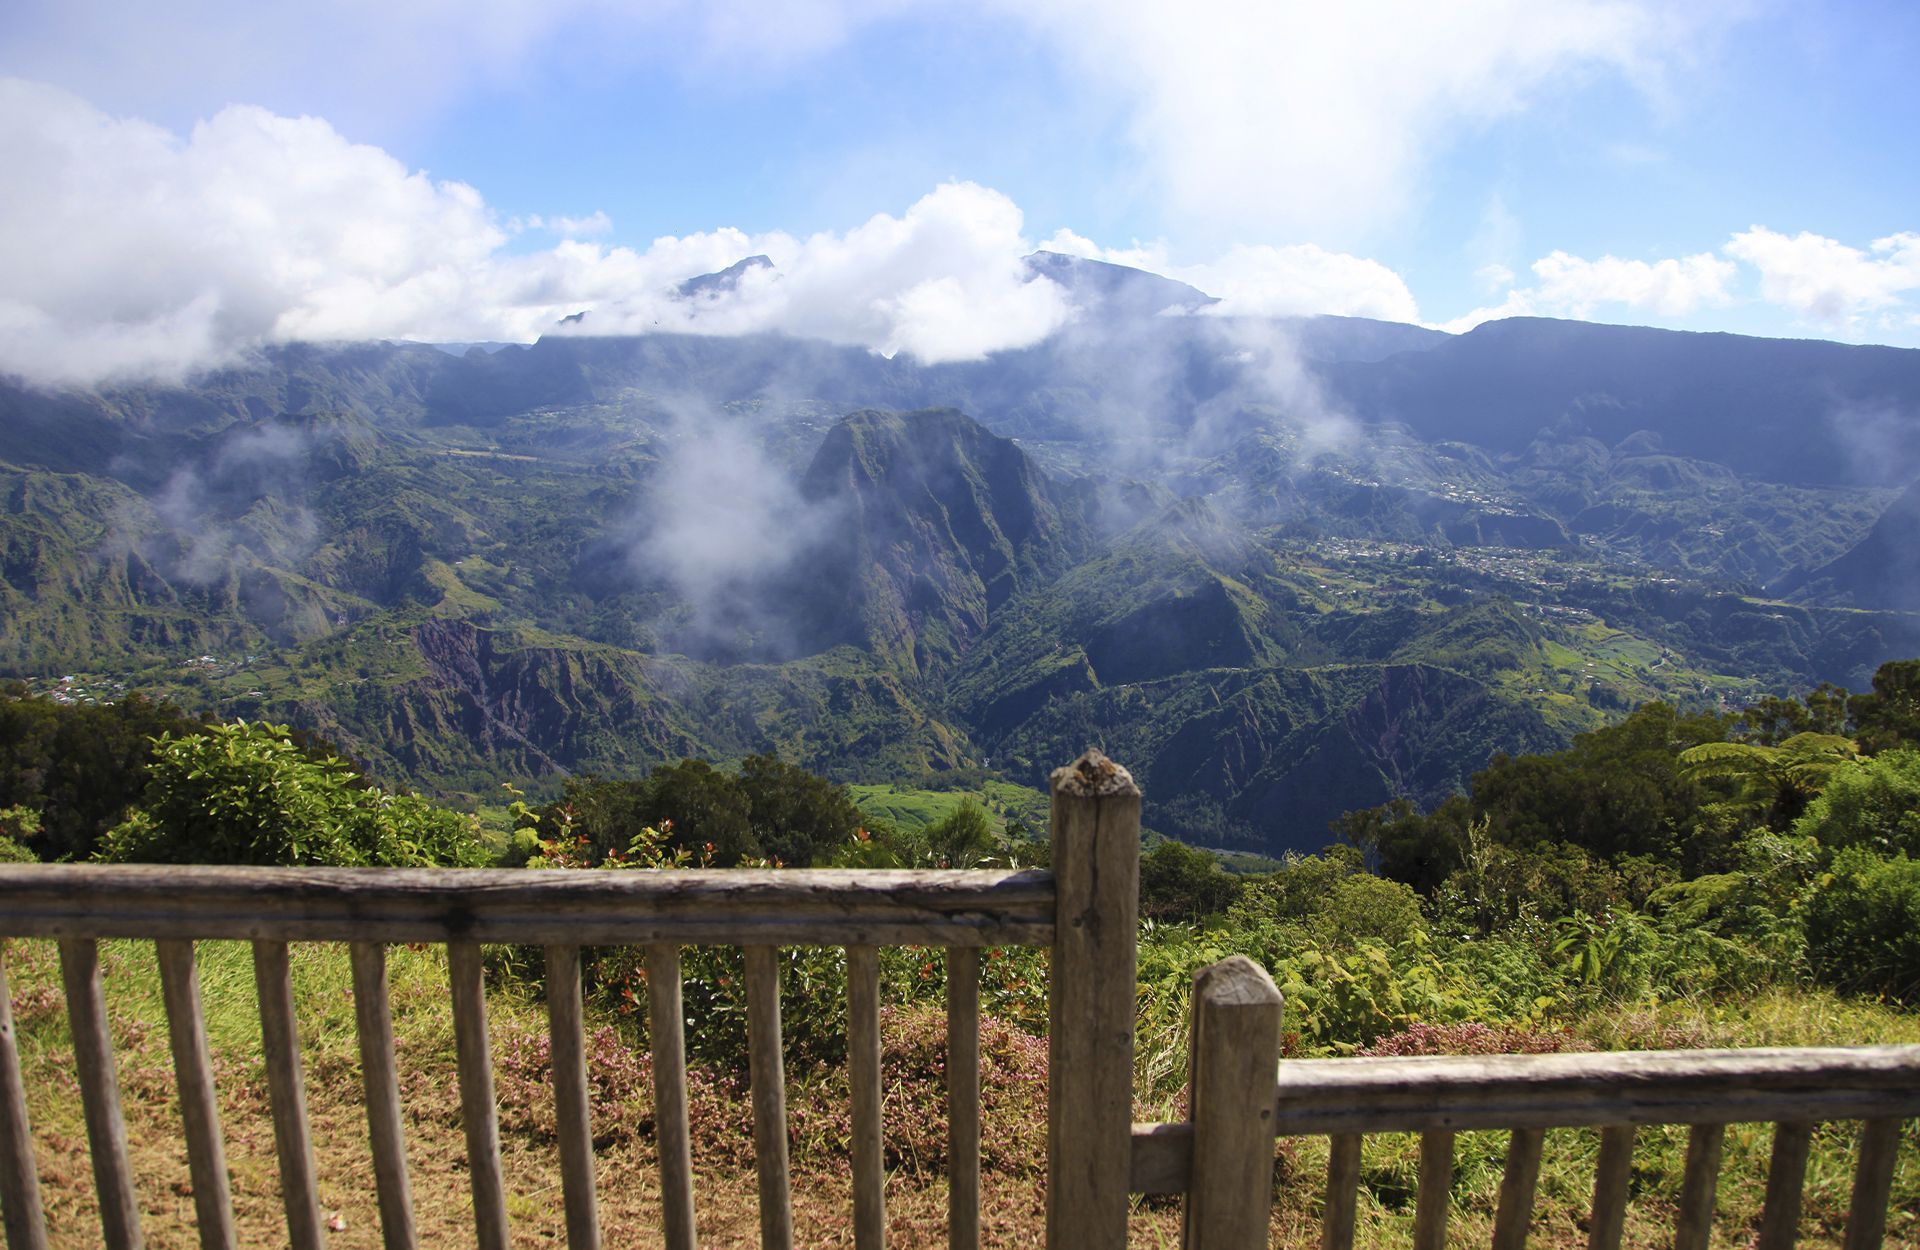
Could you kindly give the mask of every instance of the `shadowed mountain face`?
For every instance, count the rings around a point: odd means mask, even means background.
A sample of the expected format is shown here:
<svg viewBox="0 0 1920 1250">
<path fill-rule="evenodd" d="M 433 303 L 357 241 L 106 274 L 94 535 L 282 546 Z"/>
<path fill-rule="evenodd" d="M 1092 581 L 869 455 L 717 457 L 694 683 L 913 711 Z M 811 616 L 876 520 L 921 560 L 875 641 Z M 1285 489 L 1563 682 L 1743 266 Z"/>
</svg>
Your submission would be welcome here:
<svg viewBox="0 0 1920 1250">
<path fill-rule="evenodd" d="M 1337 362 L 1326 369 L 1331 391 L 1361 420 L 1399 420 L 1426 438 L 1460 440 L 1505 453 L 1522 450 L 1544 431 L 1566 431 L 1615 444 L 1639 431 L 1652 431 L 1670 453 L 1717 463 L 1767 481 L 1806 486 L 1904 484 L 1920 471 L 1920 351 L 1518 318 L 1488 323 L 1424 352 L 1397 355 L 1378 362 Z"/>
<path fill-rule="evenodd" d="M 1860 607 L 1920 611 L 1920 482 L 1914 483 L 1892 501 L 1856 545 L 1837 558 L 1817 568 L 1796 573 L 1774 589 L 1797 598 L 1817 602 L 1851 603 Z"/>
<path fill-rule="evenodd" d="M 1127 762 L 1148 786 L 1150 826 L 1214 845 L 1317 849 L 1338 812 L 1400 794 L 1428 803 L 1453 791 L 1494 752 L 1547 749 L 1650 698 L 1709 708 L 1826 679 L 1859 686 L 1879 661 L 1920 652 L 1914 540 L 1920 523 L 1920 353 L 1524 320 L 1457 336 L 1353 318 L 1223 318 L 1193 288 L 1118 267 L 1040 254 L 1029 263 L 1068 290 L 1079 318 L 1032 348 L 940 367 L 780 336 L 567 338 L 458 356 L 421 345 L 291 346 L 186 386 L 46 394 L 0 383 L 0 672 L 80 690 L 143 687 L 225 715 L 294 720 L 339 741 L 385 775 L 469 795 L 585 769 L 628 774 L 681 755 L 771 752 L 845 778 L 893 779 L 982 767 L 1030 783 L 1092 742 Z M 711 299 L 761 266 L 750 258 L 687 295 Z"/>
<path fill-rule="evenodd" d="M 817 650 L 848 642 L 919 673 L 943 667 L 965 653 L 987 626 L 990 615 L 1016 594 L 1053 578 L 1090 547 L 1083 498 L 1052 483 L 1019 448 L 955 410 L 934 410 L 904 415 L 865 411 L 850 416 L 830 431 L 801 481 L 802 497 L 836 518 L 802 566 L 814 622 L 807 635 Z"/>
</svg>

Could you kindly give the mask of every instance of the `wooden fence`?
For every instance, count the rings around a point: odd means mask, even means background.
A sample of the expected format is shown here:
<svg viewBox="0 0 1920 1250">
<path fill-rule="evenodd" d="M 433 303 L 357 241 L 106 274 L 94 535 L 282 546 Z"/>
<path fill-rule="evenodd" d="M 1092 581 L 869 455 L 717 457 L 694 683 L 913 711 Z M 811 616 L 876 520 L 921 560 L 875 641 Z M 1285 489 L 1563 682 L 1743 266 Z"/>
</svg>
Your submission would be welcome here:
<svg viewBox="0 0 1920 1250">
<path fill-rule="evenodd" d="M 1708 1250 L 1724 1132 L 1729 1123 L 1772 1122 L 1776 1125 L 1756 1250 L 1790 1250 L 1797 1238 L 1804 1175 L 1816 1123 L 1862 1120 L 1844 1250 L 1875 1250 L 1883 1241 L 1900 1121 L 1920 1114 L 1920 1046 L 1666 1051 L 1471 1057 L 1370 1058 L 1280 1061 L 1282 997 L 1263 968 L 1239 955 L 1197 973 L 1193 1000 L 1189 1122 L 1135 1126 L 1130 1185 L 1137 1193 L 1186 1193 L 1185 1243 L 1208 1250 L 1251 1250 L 1268 1245 L 1275 1137 L 1326 1135 L 1331 1141 L 1322 1220 L 1322 1250 L 1348 1250 L 1353 1244 L 1363 1136 L 1372 1133 L 1421 1134 L 1414 1250 L 1441 1250 L 1446 1242 L 1456 1132 L 1507 1129 L 1509 1141 L 1492 1238 L 1493 1250 L 1521 1250 L 1528 1236 L 1545 1132 L 1553 1128 L 1598 1128 L 1602 1134 L 1589 1223 L 1588 1250 L 1614 1250 L 1622 1243 L 1636 1128 L 1649 1125 L 1690 1125 L 1673 1250 Z"/>
<path fill-rule="evenodd" d="M 105 937 L 155 940 L 202 1247 L 235 1246 L 228 1177 L 195 963 L 195 940 L 251 941 L 282 1195 L 293 1250 L 324 1246 L 290 975 L 289 942 L 348 942 L 381 1234 L 387 1250 L 416 1246 L 386 975 L 387 943 L 445 943 L 476 1232 L 481 1250 L 505 1250 L 509 1233 L 480 952 L 483 942 L 543 946 L 567 1241 L 574 1250 L 600 1246 L 579 969 L 582 946 L 646 948 L 664 1237 L 669 1250 L 696 1245 L 679 961 L 682 945 L 733 945 L 745 949 L 751 1093 L 762 1246 L 785 1250 L 792 1238 L 777 948 L 797 944 L 847 949 L 854 1234 L 858 1250 L 884 1245 L 878 947 L 944 947 L 947 964 L 950 1247 L 975 1250 L 979 1240 L 978 950 L 987 946 L 1050 947 L 1047 1245 L 1102 1250 L 1124 1248 L 1131 1193 L 1186 1193 L 1185 1244 L 1209 1250 L 1266 1246 L 1277 1135 L 1331 1134 L 1324 1250 L 1351 1245 L 1361 1133 L 1424 1132 L 1415 1246 L 1438 1250 L 1445 1238 L 1454 1132 L 1473 1127 L 1513 1129 L 1494 1243 L 1502 1250 L 1523 1244 L 1544 1129 L 1568 1124 L 1604 1127 L 1591 1246 L 1617 1246 L 1635 1124 L 1693 1123 L 1677 1250 L 1705 1250 L 1723 1124 L 1743 1119 L 1779 1120 L 1761 1248 L 1791 1245 L 1812 1121 L 1866 1119 L 1847 1250 L 1880 1244 L 1898 1119 L 1920 1113 L 1920 1048 L 1279 1062 L 1281 1000 L 1265 970 L 1238 956 L 1196 974 L 1189 1123 L 1131 1124 L 1140 795 L 1128 774 L 1095 751 L 1052 776 L 1052 871 L 837 871 L 643 872 L 0 866 L 0 936 L 57 938 L 105 1246 L 142 1246 L 97 945 Z M 0 1204 L 9 1250 L 44 1250 L 46 1236 L 3 962 L 0 966 Z"/>
</svg>

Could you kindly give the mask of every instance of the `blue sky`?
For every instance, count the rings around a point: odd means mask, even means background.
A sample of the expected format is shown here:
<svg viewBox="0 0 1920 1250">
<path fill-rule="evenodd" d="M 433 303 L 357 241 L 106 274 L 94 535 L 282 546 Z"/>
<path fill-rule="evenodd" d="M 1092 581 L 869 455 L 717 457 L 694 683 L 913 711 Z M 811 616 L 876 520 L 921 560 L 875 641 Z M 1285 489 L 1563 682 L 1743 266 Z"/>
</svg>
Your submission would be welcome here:
<svg viewBox="0 0 1920 1250">
<path fill-rule="evenodd" d="M 1920 6 L 1900 3 L 1790 4 L 1773 0 L 1506 0 L 1220 3 L 946 0 L 546 0 L 344 0 L 309 11 L 208 0 L 158 7 L 103 0 L 14 0 L 0 20 L 0 158 L 17 174 L 0 198 L 0 366 L 58 381 L 187 370 L 258 342 L 295 337 L 533 338 L 565 311 L 592 308 L 604 328 L 786 329 L 941 359 L 975 355 L 1044 335 L 1074 312 L 1016 265 L 1021 251 L 1047 245 L 1146 266 L 1195 282 L 1244 313 L 1346 312 L 1464 329 L 1488 317 L 1526 313 L 1920 347 Z M 683 309 L 665 292 L 750 250 L 773 252 L 779 274 L 724 306 Z"/>
</svg>

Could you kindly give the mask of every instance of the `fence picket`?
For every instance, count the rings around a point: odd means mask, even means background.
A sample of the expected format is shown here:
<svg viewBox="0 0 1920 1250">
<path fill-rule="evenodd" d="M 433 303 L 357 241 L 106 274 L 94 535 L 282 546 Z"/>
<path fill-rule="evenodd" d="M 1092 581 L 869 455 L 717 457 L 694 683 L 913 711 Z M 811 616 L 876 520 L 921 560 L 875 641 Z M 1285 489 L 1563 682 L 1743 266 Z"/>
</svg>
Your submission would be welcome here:
<svg viewBox="0 0 1920 1250">
<path fill-rule="evenodd" d="M 1717 1191 L 1717 1183 L 1725 1131 L 1725 1124 L 1695 1124 L 1690 1131 L 1685 1160 L 1673 1250 L 1706 1250 L 1710 1241 Z"/>
<path fill-rule="evenodd" d="M 1322 1250 L 1351 1250 L 1355 1235 L 1357 1199 L 1364 1137 L 1357 1134 L 1340 1134 L 1331 1137 L 1322 1226 Z"/>
<path fill-rule="evenodd" d="M 1806 1168 L 1813 1128 L 1812 1123 L 1787 1121 L 1776 1125 L 1767 1186 L 1756 1250 L 1791 1250 L 1796 1240 Z"/>
<path fill-rule="evenodd" d="M 1266 970 L 1245 956 L 1232 956 L 1195 973 L 1191 1012 L 1190 1085 L 1194 1132 L 1192 1181 L 1186 1204 L 1183 1237 L 1184 1250 L 1262 1250 L 1267 1245 L 1274 1172 L 1274 1108 L 1272 1098 L 1248 1097 L 1248 1092 L 1270 1088 L 1281 1050 L 1282 997 Z"/>
<path fill-rule="evenodd" d="M 1883 1243 L 1900 1123 L 1898 1119 L 1882 1118 L 1865 1121 L 1862 1127 L 1843 1250 L 1879 1250 Z"/>
<path fill-rule="evenodd" d="M 848 1055 L 852 1110 L 852 1156 L 855 1250 L 884 1250 L 885 1237 L 881 1062 L 881 1044 L 878 1016 L 878 952 L 871 946 L 847 947 L 848 991 Z"/>
<path fill-rule="evenodd" d="M 550 946 L 545 949 L 546 991 L 549 1014 L 550 1052 L 563 1183 L 568 1250 L 599 1250 L 601 1242 L 598 1214 L 585 1054 L 582 995 L 578 947 Z"/>
<path fill-rule="evenodd" d="M 231 1250 L 236 1245 L 225 1153 L 204 1019 L 194 947 L 190 940 L 160 939 L 155 945 L 188 1154 L 189 1171 L 202 1250 Z"/>
<path fill-rule="evenodd" d="M 649 1005 L 649 1025 L 656 1112 L 656 1134 L 661 1173 L 664 1237 L 668 1250 L 696 1250 L 696 1236 L 686 1075 L 681 973 L 678 946 L 658 945 L 647 948 L 646 959 Z"/>
<path fill-rule="evenodd" d="M 955 947 L 946 950 L 948 1051 L 946 1076 L 949 1125 L 948 1164 L 949 1180 L 948 1203 L 949 1250 L 979 1250 L 980 1150 L 979 993 L 979 955 L 976 949 Z"/>
<path fill-rule="evenodd" d="M 119 1099 L 116 1063 L 105 1005 L 97 943 L 90 939 L 65 939 L 60 942 L 60 954 L 70 1022 L 104 1240 L 108 1250 L 140 1250 L 143 1244 L 138 1207 L 127 1150 L 126 1131 Z"/>
<path fill-rule="evenodd" d="M 11 997 L 6 972 L 4 943 L 0 943 L 0 1211 L 9 1250 L 46 1250 L 46 1231 L 11 1008 Z"/>
<path fill-rule="evenodd" d="M 285 1213 L 292 1250 L 322 1250 L 324 1241 L 299 1046 L 288 947 L 284 942 L 260 940 L 253 942 L 253 957 L 262 1028 L 262 1040 Z"/>
<path fill-rule="evenodd" d="M 1632 1126 L 1608 1126 L 1602 1130 L 1593 1193 L 1588 1250 L 1618 1250 L 1623 1237 L 1636 1129 Z"/>
<path fill-rule="evenodd" d="M 1537 1128 L 1523 1128 L 1512 1131 L 1499 1195 L 1492 1250 L 1523 1250 L 1531 1222 L 1545 1130 Z"/>
<path fill-rule="evenodd" d="M 509 1250 L 509 1231 L 499 1145 L 497 1110 L 491 1061 L 481 951 L 477 943 L 457 942 L 447 944 L 460 1096 L 477 1240 L 481 1250 Z"/>
<path fill-rule="evenodd" d="M 1413 1250 L 1443 1250 L 1448 1222 L 1454 1158 L 1455 1133 L 1443 1130 L 1428 1130 L 1421 1136 L 1418 1184 Z"/>
<path fill-rule="evenodd" d="M 779 996 L 780 982 L 776 950 L 771 947 L 748 947 L 745 952 L 747 974 L 751 1096 L 754 1118 L 754 1138 L 759 1195 L 762 1250 L 792 1250 L 792 1222 L 784 1080 L 784 1063 Z"/>
<path fill-rule="evenodd" d="M 416 1236 L 394 1048 L 385 947 L 377 942 L 350 943 L 358 1045 L 361 1062 L 378 1206 L 384 1250 L 415 1250 Z"/>
<path fill-rule="evenodd" d="M 1098 1250 L 1125 1250 L 1131 1156 L 1132 1073 L 1141 795 L 1128 772 L 1091 748 L 1077 761 L 1051 777 L 1052 860 L 1056 893 L 1050 977 L 1048 1048 L 1049 1052 L 1047 1245 Z"/>
</svg>

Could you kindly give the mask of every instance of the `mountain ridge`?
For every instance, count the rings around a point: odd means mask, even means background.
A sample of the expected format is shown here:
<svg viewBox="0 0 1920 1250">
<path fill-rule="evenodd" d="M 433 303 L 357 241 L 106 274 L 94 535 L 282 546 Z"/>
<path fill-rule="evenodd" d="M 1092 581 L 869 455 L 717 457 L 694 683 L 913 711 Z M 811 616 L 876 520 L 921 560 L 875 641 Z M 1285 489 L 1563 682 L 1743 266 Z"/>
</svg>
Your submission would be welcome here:
<svg viewBox="0 0 1920 1250">
<path fill-rule="evenodd" d="M 777 336 L 563 337 L 459 358 L 422 344 L 284 348 L 191 385 L 51 394 L 0 384 L 0 670 L 67 692 L 140 687 L 225 715 L 290 720 L 325 733 L 386 777 L 480 798 L 508 777 L 539 789 L 572 772 L 634 772 L 678 755 L 773 752 L 849 781 L 986 770 L 1029 783 L 1091 741 L 1128 760 L 1155 796 L 1155 828 L 1194 840 L 1274 851 L 1317 848 L 1333 815 L 1395 797 L 1437 802 L 1496 751 L 1547 750 L 1649 698 L 1709 709 L 1826 680 L 1858 685 L 1879 661 L 1920 651 L 1920 617 L 1880 591 L 1905 533 L 1887 465 L 1785 465 L 1752 434 L 1805 418 L 1822 384 L 1871 407 L 1870 434 L 1897 442 L 1912 425 L 1906 382 L 1919 355 L 1820 350 L 1776 403 L 1751 379 L 1700 421 L 1688 398 L 1767 344 L 1717 342 L 1689 380 L 1697 339 L 1537 321 L 1454 337 L 1360 321 L 1250 322 L 1209 313 L 1103 315 L 1095 309 L 1045 345 L 942 366 Z M 1461 410 L 1511 382 L 1504 408 Z M 682 541 L 720 557 L 710 568 L 670 547 Z M 728 516 L 754 517 L 725 550 Z"/>
</svg>

